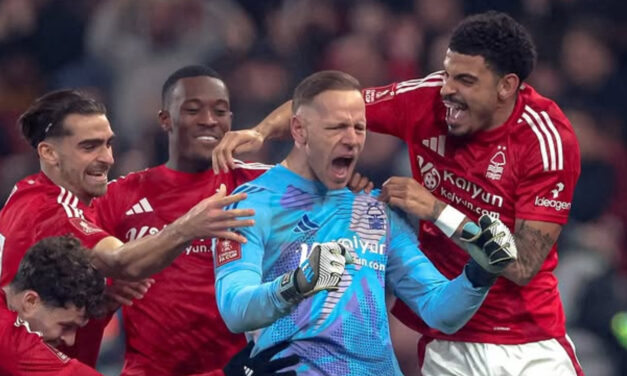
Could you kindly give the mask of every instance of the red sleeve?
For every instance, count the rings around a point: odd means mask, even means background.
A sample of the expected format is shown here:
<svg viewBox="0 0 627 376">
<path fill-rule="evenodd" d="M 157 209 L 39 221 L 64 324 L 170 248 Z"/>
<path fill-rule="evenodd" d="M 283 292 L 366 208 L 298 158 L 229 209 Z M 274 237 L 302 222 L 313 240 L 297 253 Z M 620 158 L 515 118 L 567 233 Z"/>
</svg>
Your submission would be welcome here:
<svg viewBox="0 0 627 376">
<path fill-rule="evenodd" d="M 83 218 L 79 216 L 70 217 L 62 210 L 58 208 L 53 215 L 45 216 L 37 225 L 38 230 L 37 239 L 39 240 L 49 236 L 58 236 L 67 234 L 71 234 L 78 238 L 85 247 L 91 249 L 101 240 L 106 237 L 110 236 L 107 232 L 94 223 L 94 219 L 87 217 Z"/>
<path fill-rule="evenodd" d="M 516 188 L 516 218 L 566 224 L 576 183 L 580 173 L 580 160 L 579 147 L 574 133 L 570 124 L 563 114 L 558 110 L 550 112 L 530 109 L 528 106 L 523 115 L 523 123 L 518 125 L 526 128 L 523 144 L 527 146 L 521 154 L 519 174 L 520 180 Z"/>
<path fill-rule="evenodd" d="M 366 107 L 367 126 L 369 130 L 379 133 L 389 134 L 404 139 L 403 127 L 401 125 L 404 121 L 402 114 L 399 107 L 399 97 L 395 95 L 396 83 L 394 83 L 386 86 L 367 88 L 362 91 Z"/>
<path fill-rule="evenodd" d="M 407 141 L 411 138 L 413 125 L 419 122 L 426 112 L 433 111 L 434 98 L 439 98 L 439 90 L 443 82 L 443 72 L 435 72 L 423 78 L 410 80 L 379 87 L 367 88 L 362 91 L 365 103 L 368 129 L 379 133 L 390 134 Z"/>
<path fill-rule="evenodd" d="M 0 356 L 0 369 L 3 375 L 6 374 L 14 376 L 102 376 L 97 371 L 76 360 L 45 344 L 37 334 L 31 333 L 23 326 L 17 326 L 10 324 L 9 328 L 5 327 L 3 331 L 2 350 L 2 356 Z M 8 325 L 4 323 L 1 325 Z"/>
</svg>

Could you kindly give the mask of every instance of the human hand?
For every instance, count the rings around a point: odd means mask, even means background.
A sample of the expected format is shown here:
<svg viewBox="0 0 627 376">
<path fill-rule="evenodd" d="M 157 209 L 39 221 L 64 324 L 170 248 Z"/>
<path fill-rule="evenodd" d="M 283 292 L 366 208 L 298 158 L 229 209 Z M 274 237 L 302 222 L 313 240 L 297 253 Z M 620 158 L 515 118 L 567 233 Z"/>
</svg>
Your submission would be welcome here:
<svg viewBox="0 0 627 376">
<path fill-rule="evenodd" d="M 352 257 L 349 251 L 343 246 L 336 242 L 327 242 L 315 246 L 311 251 L 309 256 L 295 271 L 287 273 L 282 277 L 279 294 L 288 302 L 297 303 L 303 299 L 323 290 L 337 290 L 346 264 L 353 263 Z"/>
<path fill-rule="evenodd" d="M 412 214 L 422 220 L 435 221 L 445 205 L 438 200 L 434 195 L 414 179 L 410 177 L 390 177 L 383 185 L 378 199 L 392 206 L 400 208 L 407 213 Z"/>
<path fill-rule="evenodd" d="M 111 285 L 107 285 L 105 289 L 105 295 L 108 299 L 108 302 L 107 306 L 110 311 L 115 311 L 120 305 L 133 306 L 133 299 L 142 299 L 149 289 L 155 282 L 151 277 L 137 282 L 130 282 L 118 279 L 113 279 Z"/>
<path fill-rule="evenodd" d="M 466 269 L 469 278 L 474 286 L 484 286 L 491 285 L 510 263 L 517 259 L 517 248 L 513 237 L 508 227 L 499 220 L 484 214 L 479 219 L 478 225 L 470 221 L 464 225 L 460 238 L 462 243 L 476 264 L 482 268 L 480 270 L 469 263 Z"/>
<path fill-rule="evenodd" d="M 220 141 L 218 145 L 213 149 L 212 156 L 212 165 L 214 173 L 218 174 L 220 171 L 227 172 L 235 167 L 233 156 L 235 154 L 241 154 L 260 150 L 264 142 L 264 136 L 259 132 L 253 129 L 245 129 L 247 130 L 230 131 L 225 133 L 224 137 Z"/>
<path fill-rule="evenodd" d="M 254 210 L 250 209 L 237 209 L 223 210 L 225 206 L 244 200 L 248 196 L 244 193 L 226 196 L 226 187 L 223 183 L 215 194 L 201 201 L 170 226 L 177 226 L 177 230 L 179 230 L 188 241 L 197 238 L 207 238 L 212 237 L 228 239 L 242 243 L 246 243 L 246 238 L 240 234 L 231 230 L 235 228 L 248 227 L 254 225 L 254 219 L 237 219 L 243 217 L 249 217 L 255 214 Z"/>
<path fill-rule="evenodd" d="M 360 173 L 355 171 L 352 176 L 348 183 L 348 187 L 352 192 L 357 193 L 363 190 L 365 193 L 369 194 L 372 190 L 374 188 L 374 184 L 365 176 L 361 175 Z"/>
<path fill-rule="evenodd" d="M 298 364 L 300 360 L 298 356 L 294 354 L 287 357 L 270 360 L 273 356 L 287 348 L 290 342 L 283 342 L 260 352 L 255 356 L 251 358 L 250 355 L 254 346 L 254 342 L 250 341 L 245 348 L 235 355 L 223 369 L 225 376 L 295 376 L 297 372 L 293 371 L 278 372 L 285 368 Z"/>
</svg>

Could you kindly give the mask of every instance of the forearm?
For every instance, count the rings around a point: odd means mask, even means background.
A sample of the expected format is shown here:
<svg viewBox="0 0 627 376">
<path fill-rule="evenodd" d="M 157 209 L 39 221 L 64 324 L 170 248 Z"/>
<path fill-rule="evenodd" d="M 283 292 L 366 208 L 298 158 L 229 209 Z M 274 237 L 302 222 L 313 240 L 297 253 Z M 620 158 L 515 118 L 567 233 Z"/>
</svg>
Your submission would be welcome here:
<svg viewBox="0 0 627 376">
<path fill-rule="evenodd" d="M 523 286 L 529 283 L 541 268 L 546 258 L 557 240 L 561 231 L 561 225 L 554 223 L 517 219 L 515 227 L 514 240 L 518 250 L 518 259 L 506 268 L 503 273 L 504 277 L 519 285 Z"/>
<path fill-rule="evenodd" d="M 178 231 L 178 226 L 170 225 L 155 234 L 124 244 L 115 238 L 111 237 L 104 239 L 94 247 L 94 257 L 92 262 L 105 276 L 130 281 L 135 281 L 147 278 L 163 269 L 172 263 L 192 240 Z"/>
<path fill-rule="evenodd" d="M 292 112 L 291 108 L 292 104 L 291 99 L 274 110 L 259 123 L 254 129 L 262 135 L 265 140 L 275 139 L 286 140 L 291 140 L 290 125 L 290 120 Z"/>
<path fill-rule="evenodd" d="M 423 295 L 414 294 L 406 292 L 399 296 L 431 327 L 448 334 L 454 333 L 464 326 L 477 311 L 485 298 L 489 289 L 488 287 L 484 287 L 474 288 L 464 272 L 456 278 L 450 281 L 443 282 Z"/>
<path fill-rule="evenodd" d="M 216 281 L 216 294 L 218 307 L 225 323 L 232 332 L 237 333 L 255 330 L 269 325 L 289 312 L 293 306 L 279 297 L 279 285 L 281 277 L 272 282 L 262 283 L 258 273 L 243 269 L 230 273 Z"/>
</svg>

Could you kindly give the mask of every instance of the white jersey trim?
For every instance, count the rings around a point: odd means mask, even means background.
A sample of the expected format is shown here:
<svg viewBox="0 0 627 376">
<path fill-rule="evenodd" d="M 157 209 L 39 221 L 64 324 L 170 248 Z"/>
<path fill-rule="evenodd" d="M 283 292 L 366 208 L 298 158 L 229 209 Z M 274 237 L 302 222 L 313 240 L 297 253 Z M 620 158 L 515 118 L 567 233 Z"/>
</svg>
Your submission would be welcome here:
<svg viewBox="0 0 627 376">
<path fill-rule="evenodd" d="M 274 166 L 270 165 L 255 162 L 251 163 L 247 163 L 240 160 L 234 159 L 236 169 L 243 168 L 241 169 L 262 170 L 268 170 Z"/>
<path fill-rule="evenodd" d="M 79 218 L 84 219 L 82 210 L 78 208 L 78 198 L 64 188 L 59 186 L 60 192 L 57 198 L 57 202 L 61 205 L 69 218 Z"/>
<path fill-rule="evenodd" d="M 400 94 L 415 90 L 420 88 L 427 87 L 435 87 L 442 86 L 444 82 L 444 71 L 439 71 L 431 74 L 421 79 L 416 79 L 400 82 L 396 86 L 395 94 Z"/>
<path fill-rule="evenodd" d="M 546 112 L 546 111 L 537 112 L 526 104 L 522 117 L 532 130 L 538 139 L 543 165 L 544 171 L 555 171 L 564 169 L 562 140 L 555 126 Z"/>
</svg>

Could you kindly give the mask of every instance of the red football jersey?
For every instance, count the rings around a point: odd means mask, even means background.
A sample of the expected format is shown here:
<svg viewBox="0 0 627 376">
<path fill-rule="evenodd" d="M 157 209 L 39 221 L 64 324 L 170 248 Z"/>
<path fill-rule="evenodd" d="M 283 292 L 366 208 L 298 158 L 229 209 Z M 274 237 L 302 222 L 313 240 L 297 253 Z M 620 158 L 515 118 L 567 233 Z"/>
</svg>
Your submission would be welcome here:
<svg viewBox="0 0 627 376">
<path fill-rule="evenodd" d="M 109 235 L 94 224 L 92 208 L 81 203 L 78 198 L 64 188 L 56 185 L 45 174 L 41 172 L 25 178 L 17 183 L 0 214 L 0 287 L 11 282 L 26 251 L 37 242 L 47 237 L 71 234 L 78 238 L 85 247 L 92 248 L 101 240 Z M 109 319 L 89 320 L 88 325 L 78 330 L 75 345 L 70 348 L 62 348 L 63 352 L 90 366 L 95 367 L 104 328 Z"/>
<path fill-rule="evenodd" d="M 369 130 L 396 135 L 407 143 L 414 178 L 441 200 L 455 207 L 475 221 L 483 213 L 499 218 L 513 231 L 516 219 L 543 221 L 562 224 L 566 223 L 576 182 L 580 172 L 580 156 L 578 144 L 570 123 L 554 102 L 541 96 L 531 86 L 524 84 L 520 89 L 513 112 L 504 125 L 492 130 L 480 132 L 463 139 L 448 135 L 445 119 L 446 109 L 439 94 L 443 81 L 443 72 L 436 72 L 424 78 L 364 90 Z M 555 245 L 537 274 L 528 285 L 522 287 L 504 278 L 499 278 L 479 310 L 469 323 L 455 334 L 446 335 L 429 328 L 401 302 L 392 310 L 405 324 L 436 338 L 458 341 L 510 344 L 526 343 L 565 335 L 565 320 L 554 272 L 558 259 Z M 430 222 L 421 221 L 418 234 L 422 250 L 440 271 L 449 278 L 459 275 L 469 258 L 468 254 L 457 246 Z"/>
<path fill-rule="evenodd" d="M 122 374 L 127 376 L 144 375 L 185 375 L 212 371 L 223 367 L 233 355 L 246 345 L 245 336 L 232 334 L 224 324 L 217 308 L 214 285 L 215 281 L 212 250 L 212 239 L 196 239 L 168 268 L 153 276 L 156 281 L 142 300 L 135 300 L 133 306 L 123 308 L 127 347 L 125 365 Z M 226 174 L 215 175 L 212 170 L 200 173 L 188 173 L 172 170 L 163 165 L 131 174 L 110 183 L 107 194 L 95 203 L 101 226 L 125 242 L 134 240 L 159 231 L 185 213 L 201 200 L 214 194 L 221 184 L 225 184 L 229 193 L 239 185 L 255 178 L 267 170 L 269 166 L 258 164 L 245 164 L 238 161 L 237 168 Z"/>
<path fill-rule="evenodd" d="M 71 359 L 66 355 L 43 342 L 39 334 L 30 330 L 28 323 L 18 318 L 17 313 L 8 310 L 5 292 L 0 288 L 0 375 L 13 376 L 96 376 L 101 374 L 75 359 Z"/>
</svg>

